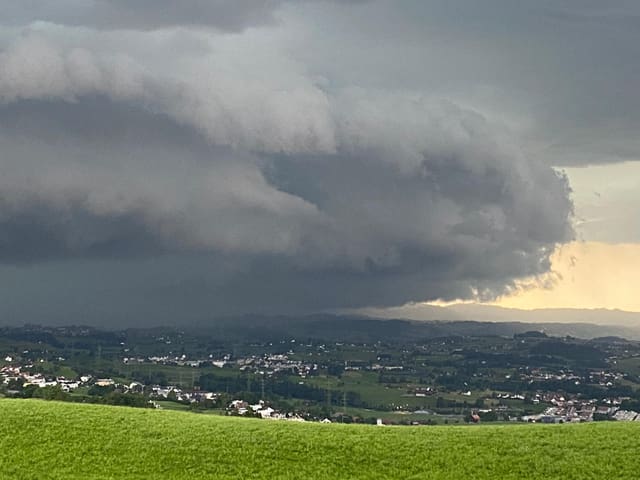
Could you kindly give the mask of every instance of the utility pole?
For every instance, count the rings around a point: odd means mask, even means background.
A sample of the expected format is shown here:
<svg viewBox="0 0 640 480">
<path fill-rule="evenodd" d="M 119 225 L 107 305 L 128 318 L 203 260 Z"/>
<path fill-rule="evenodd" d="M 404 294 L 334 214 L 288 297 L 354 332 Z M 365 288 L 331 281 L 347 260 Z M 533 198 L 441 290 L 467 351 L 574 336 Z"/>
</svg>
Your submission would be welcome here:
<svg viewBox="0 0 640 480">
<path fill-rule="evenodd" d="M 331 410 L 331 392 L 329 388 L 330 383 L 330 379 L 328 375 L 327 376 L 327 386 L 326 390 L 327 406 L 330 414 Z"/>
</svg>

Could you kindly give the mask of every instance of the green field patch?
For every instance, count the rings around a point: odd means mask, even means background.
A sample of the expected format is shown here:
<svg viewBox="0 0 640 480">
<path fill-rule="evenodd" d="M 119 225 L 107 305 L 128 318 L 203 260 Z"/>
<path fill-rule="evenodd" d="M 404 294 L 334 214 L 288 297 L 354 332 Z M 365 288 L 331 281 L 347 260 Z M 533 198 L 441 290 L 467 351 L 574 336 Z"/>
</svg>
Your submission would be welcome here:
<svg viewBox="0 0 640 480">
<path fill-rule="evenodd" d="M 3 479 L 174 479 L 195 478 L 218 479 L 480 479 L 637 479 L 640 468 L 640 425 L 635 423 L 598 423 L 574 425 L 531 425 L 400 427 L 306 424 L 198 415 L 177 412 L 36 401 L 35 400 L 0 400 L 0 465 Z"/>
<path fill-rule="evenodd" d="M 627 373 L 636 377 L 640 377 L 640 357 L 636 356 L 636 357 L 625 358 L 617 361 L 617 368 L 621 371 Z"/>
</svg>

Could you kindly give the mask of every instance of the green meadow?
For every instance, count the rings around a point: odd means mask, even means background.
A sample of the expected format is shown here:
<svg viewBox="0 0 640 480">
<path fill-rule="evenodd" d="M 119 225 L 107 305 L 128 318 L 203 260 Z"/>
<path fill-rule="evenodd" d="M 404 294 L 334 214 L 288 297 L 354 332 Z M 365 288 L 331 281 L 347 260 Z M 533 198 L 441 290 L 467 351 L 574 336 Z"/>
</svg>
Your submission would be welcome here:
<svg viewBox="0 0 640 480">
<path fill-rule="evenodd" d="M 638 479 L 640 475 L 640 423 L 604 423 L 552 425 L 502 425 L 395 427 L 329 424 L 307 424 L 235 418 L 179 412 L 26 400 L 2 399 L 0 404 L 0 476 L 7 479 L 388 479 Z"/>
</svg>

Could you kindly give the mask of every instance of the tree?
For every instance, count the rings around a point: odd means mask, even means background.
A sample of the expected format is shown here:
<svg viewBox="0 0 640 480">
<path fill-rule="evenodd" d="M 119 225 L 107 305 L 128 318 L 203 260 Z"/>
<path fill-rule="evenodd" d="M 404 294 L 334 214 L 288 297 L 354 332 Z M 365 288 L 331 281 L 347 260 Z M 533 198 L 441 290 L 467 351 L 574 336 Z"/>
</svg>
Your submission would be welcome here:
<svg viewBox="0 0 640 480">
<path fill-rule="evenodd" d="M 64 392 L 62 390 L 60 386 L 56 385 L 57 386 L 47 386 L 40 388 L 36 388 L 32 393 L 32 398 L 41 398 L 45 400 L 54 400 L 63 401 L 67 399 L 68 395 Z"/>
<path fill-rule="evenodd" d="M 13 378 L 9 380 L 7 387 L 8 390 L 22 391 L 24 383 L 24 379 L 20 378 Z"/>
</svg>

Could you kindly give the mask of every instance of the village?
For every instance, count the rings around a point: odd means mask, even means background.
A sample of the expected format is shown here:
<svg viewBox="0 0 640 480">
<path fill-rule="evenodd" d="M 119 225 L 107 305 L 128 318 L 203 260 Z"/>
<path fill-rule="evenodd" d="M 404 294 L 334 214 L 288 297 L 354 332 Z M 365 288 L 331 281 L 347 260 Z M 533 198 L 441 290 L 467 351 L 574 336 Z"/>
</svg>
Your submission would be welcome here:
<svg viewBox="0 0 640 480">
<path fill-rule="evenodd" d="M 0 375 L 3 393 L 7 396 L 19 396 L 30 389 L 58 389 L 66 394 L 82 391 L 92 394 L 103 394 L 110 392 L 145 397 L 148 407 L 166 408 L 168 402 L 199 408 L 214 408 L 228 415 L 248 416 L 264 419 L 294 421 L 331 421 L 327 416 L 313 417 L 298 409 L 285 411 L 274 408 L 273 402 L 260 398 L 251 403 L 240 397 L 234 398 L 232 393 L 206 390 L 193 384 L 189 387 L 179 384 L 151 384 L 131 379 L 127 381 L 85 373 L 72 378 L 36 372 L 38 362 L 23 362 L 6 355 Z M 640 415 L 636 410 L 622 408 L 627 397 L 616 396 L 595 398 L 587 398 L 577 393 L 539 390 L 533 393 L 494 392 L 482 402 L 492 406 L 471 409 L 471 421 L 477 422 L 484 418 L 536 423 L 590 422 L 595 420 L 640 421 Z M 301 386 L 304 379 L 318 374 L 326 365 L 289 358 L 294 352 L 289 353 L 253 355 L 233 358 L 231 354 L 192 359 L 185 354 L 179 356 L 163 355 L 121 357 L 122 364 L 129 366 L 149 365 L 188 368 L 195 372 L 199 369 L 209 367 L 236 371 L 240 374 L 250 374 L 262 379 L 264 398 L 264 378 L 297 376 Z M 594 368 L 580 375 L 570 369 L 523 368 L 518 378 L 525 383 L 540 386 L 547 382 L 572 382 L 576 387 L 584 383 L 607 388 L 625 379 L 626 373 Z M 374 372 L 403 370 L 403 366 L 373 362 L 356 364 L 345 362 L 344 372 L 363 370 Z M 522 402 L 541 407 L 537 414 L 512 415 L 512 402 Z M 439 395 L 437 386 L 418 386 L 410 389 L 410 394 L 419 399 Z M 473 392 L 463 390 L 456 393 L 462 397 L 471 397 Z M 412 413 L 408 406 L 397 408 L 397 413 Z M 58 361 L 64 362 L 64 358 L 59 356 Z M 386 359 L 377 357 L 378 361 Z"/>
</svg>

